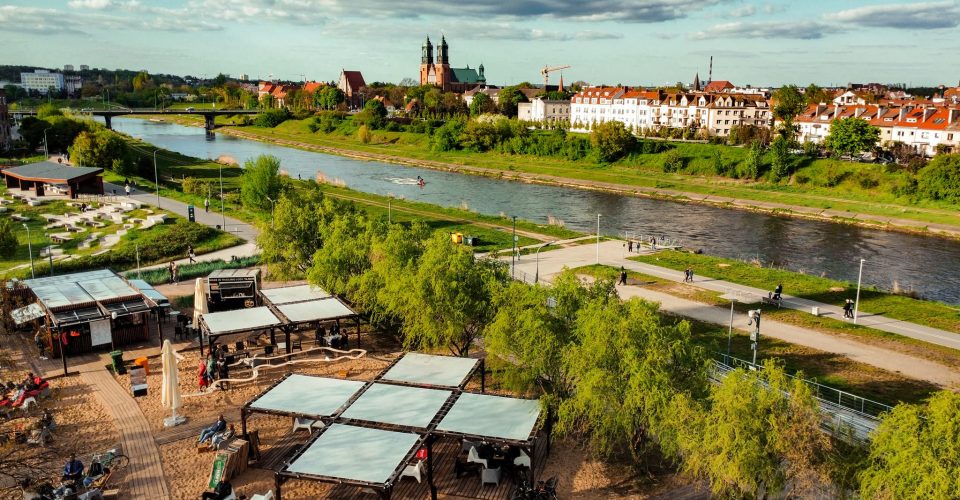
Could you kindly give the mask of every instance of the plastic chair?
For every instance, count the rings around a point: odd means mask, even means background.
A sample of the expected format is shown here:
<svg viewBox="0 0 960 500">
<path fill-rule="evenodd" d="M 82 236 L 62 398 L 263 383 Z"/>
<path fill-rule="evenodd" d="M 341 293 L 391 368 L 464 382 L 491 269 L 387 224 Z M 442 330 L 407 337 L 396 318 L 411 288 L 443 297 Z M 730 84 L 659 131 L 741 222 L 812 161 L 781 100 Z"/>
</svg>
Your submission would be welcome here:
<svg viewBox="0 0 960 500">
<path fill-rule="evenodd" d="M 519 466 L 523 466 L 529 468 L 531 467 L 531 460 L 529 456 L 525 452 L 521 450 L 519 456 L 514 459 L 514 465 Z"/>
<path fill-rule="evenodd" d="M 415 464 L 406 466 L 403 471 L 399 477 L 401 478 L 406 477 L 410 477 L 416 479 L 418 483 L 421 483 L 421 479 L 423 474 L 423 461 L 419 461 Z"/>
<path fill-rule="evenodd" d="M 468 453 L 467 462 L 479 463 L 486 469 L 488 466 L 488 460 L 480 458 L 477 451 L 476 447 L 471 447 Z"/>
<path fill-rule="evenodd" d="M 275 498 L 273 490 L 269 490 L 266 494 L 260 495 L 262 494 L 254 494 L 251 498 L 251 500 L 272 500 Z"/>
<path fill-rule="evenodd" d="M 493 484 L 498 485 L 501 477 L 501 468 L 488 468 L 484 467 L 481 473 L 481 485 L 489 484 Z"/>
<path fill-rule="evenodd" d="M 322 421 L 299 417 L 295 417 L 293 423 L 293 427 L 292 432 L 294 433 L 299 430 L 302 429 L 306 430 L 311 433 L 315 429 L 321 429 L 325 427 L 325 425 Z"/>
</svg>

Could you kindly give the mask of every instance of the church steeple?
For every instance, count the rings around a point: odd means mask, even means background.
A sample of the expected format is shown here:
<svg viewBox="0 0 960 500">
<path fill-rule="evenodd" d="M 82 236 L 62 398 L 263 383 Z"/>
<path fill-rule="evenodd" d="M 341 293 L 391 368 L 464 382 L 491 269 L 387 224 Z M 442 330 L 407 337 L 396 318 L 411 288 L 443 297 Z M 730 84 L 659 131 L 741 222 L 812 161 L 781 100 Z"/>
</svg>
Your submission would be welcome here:
<svg viewBox="0 0 960 500">
<path fill-rule="evenodd" d="M 699 91 L 701 90 L 701 86 L 698 73 L 697 71 L 693 84 L 693 90 L 695 91 Z"/>
<path fill-rule="evenodd" d="M 434 60 L 433 57 L 433 46 L 430 40 L 428 35 L 422 47 L 422 58 L 421 63 L 423 64 L 432 65 Z"/>
<path fill-rule="evenodd" d="M 448 65 L 449 61 L 448 46 L 444 36 L 442 34 L 441 43 L 438 47 L 437 59 L 437 63 L 441 65 Z"/>
<path fill-rule="evenodd" d="M 562 92 L 561 93 L 564 91 L 563 78 L 562 72 L 561 71 L 560 75 L 558 87 L 558 92 Z"/>
<path fill-rule="evenodd" d="M 485 83 L 484 67 L 485 66 L 481 63 L 478 68 L 478 82 Z"/>
</svg>

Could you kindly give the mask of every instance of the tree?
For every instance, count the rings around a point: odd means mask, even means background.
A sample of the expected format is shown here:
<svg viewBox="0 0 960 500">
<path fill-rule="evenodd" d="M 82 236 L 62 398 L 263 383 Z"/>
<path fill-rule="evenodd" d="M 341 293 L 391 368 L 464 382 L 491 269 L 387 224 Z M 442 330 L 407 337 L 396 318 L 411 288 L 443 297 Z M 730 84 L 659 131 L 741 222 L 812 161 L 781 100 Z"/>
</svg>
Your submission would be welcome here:
<svg viewBox="0 0 960 500">
<path fill-rule="evenodd" d="M 750 144 L 748 151 L 748 155 L 745 166 L 746 168 L 745 176 L 754 179 L 758 178 L 762 173 L 764 164 L 763 163 L 763 158 L 765 149 L 762 143 L 758 140 L 754 140 Z"/>
<path fill-rule="evenodd" d="M 466 125 L 463 119 L 455 118 L 448 121 L 434 132 L 431 140 L 432 148 L 436 151 L 449 151 L 461 148 L 460 137 Z"/>
<path fill-rule="evenodd" d="M 520 86 L 509 86 L 501 89 L 498 95 L 498 106 L 501 114 L 508 117 L 513 117 L 517 116 L 517 110 L 519 102 L 527 102 L 526 96 L 520 91 Z"/>
<path fill-rule="evenodd" d="M 99 129 L 94 132 L 84 131 L 78 135 L 69 149 L 71 159 L 84 166 L 89 166 L 112 170 L 115 164 L 115 160 L 125 160 L 128 152 L 127 144 L 118 134 L 106 129 Z"/>
<path fill-rule="evenodd" d="M 273 109 L 268 109 L 262 113 L 257 114 L 253 120 L 253 125 L 266 128 L 274 128 L 290 118 L 289 112 L 283 108 L 275 108 Z"/>
<path fill-rule="evenodd" d="M 0 257 L 7 259 L 9 259 L 13 257 L 18 247 L 18 243 L 13 223 L 8 219 L 0 219 Z"/>
<path fill-rule="evenodd" d="M 604 162 L 612 162 L 617 160 L 630 153 L 636 144 L 636 138 L 625 127 L 622 122 L 616 121 L 609 121 L 596 126 L 591 133 L 590 140 L 595 153 L 599 161 Z"/>
<path fill-rule="evenodd" d="M 318 108 L 328 110 L 336 109 L 341 103 L 345 102 L 345 94 L 338 88 L 334 86 L 326 86 L 315 91 L 315 103 Z"/>
<path fill-rule="evenodd" d="M 502 263 L 488 259 L 476 259 L 470 248 L 453 244 L 448 234 L 438 231 L 425 245 L 423 253 L 412 270 L 394 278 L 395 286 L 400 285 L 402 293 L 395 294 L 391 309 L 403 322 L 404 347 L 410 349 L 448 348 L 455 356 L 467 356 L 475 341 L 480 337 L 495 311 L 492 302 L 495 291 L 507 278 Z"/>
<path fill-rule="evenodd" d="M 791 489 L 785 497 L 816 497 L 808 493 L 828 481 L 828 460 L 832 449 L 830 440 L 820 429 L 819 405 L 802 377 L 789 378 L 780 365 L 768 361 L 760 371 L 738 369 L 728 373 L 719 385 L 711 387 L 709 399 L 704 405 L 687 397 L 678 398 L 671 409 L 671 423 L 677 431 L 668 433 L 668 450 L 675 443 L 682 458 L 682 468 L 694 476 L 708 480 L 715 496 L 723 498 L 744 498 L 781 497 L 780 493 L 788 484 Z"/>
<path fill-rule="evenodd" d="M 960 441 L 960 395 L 950 391 L 940 391 L 922 404 L 900 404 L 884 416 L 873 434 L 866 467 L 860 475 L 860 498 L 956 498 L 960 489 L 960 450 L 957 446 Z"/>
<path fill-rule="evenodd" d="M 366 102 L 362 111 L 355 116 L 355 121 L 365 125 L 372 129 L 381 129 L 386 123 L 387 110 L 381 101 L 377 99 L 371 99 Z"/>
<path fill-rule="evenodd" d="M 322 244 L 313 255 L 313 263 L 307 276 L 311 283 L 316 283 L 332 293 L 350 296 L 359 288 L 359 280 L 372 266 L 370 259 L 372 243 L 386 236 L 387 229 L 386 224 L 377 219 L 371 219 L 363 210 L 358 210 L 353 203 L 343 202 L 327 198 L 328 202 L 324 210 L 327 221 L 319 227 Z"/>
<path fill-rule="evenodd" d="M 772 95 L 772 99 L 775 103 L 773 109 L 773 113 L 776 118 L 784 121 L 792 123 L 793 119 L 804 109 L 804 99 L 799 90 L 795 85 L 787 85 L 776 90 Z"/>
<path fill-rule="evenodd" d="M 52 117 L 56 117 L 63 116 L 62 112 L 59 108 L 54 105 L 50 103 L 43 103 L 38 107 L 36 117 L 42 120 Z"/>
<path fill-rule="evenodd" d="M 703 349 L 693 343 L 689 324 L 685 322 L 670 324 L 660 316 L 657 304 L 637 299 L 622 302 L 612 297 L 599 297 L 584 305 L 577 315 L 576 332 L 578 343 L 564 352 L 564 372 L 576 389 L 559 407 L 557 429 L 562 433 L 582 436 L 597 455 L 608 458 L 627 452 L 636 463 L 654 443 L 652 436 L 658 436 L 667 429 L 667 412 L 676 397 L 687 393 L 697 398 L 706 391 L 706 365 Z"/>
<path fill-rule="evenodd" d="M 246 161 L 241 179 L 241 200 L 245 208 L 256 210 L 270 210 L 273 205 L 270 200 L 278 200 L 282 184 L 279 173 L 280 169 L 280 160 L 276 157 L 268 155 L 260 155 L 256 159 Z"/>
<path fill-rule="evenodd" d="M 771 156 L 771 175 L 773 181 L 777 181 L 790 175 L 791 163 L 791 156 L 789 150 L 789 141 L 781 136 L 777 136 L 772 143 L 770 148 Z"/>
<path fill-rule="evenodd" d="M 919 172 L 917 179 L 918 194 L 925 199 L 942 200 L 954 203 L 960 203 L 960 154 L 949 154 L 947 155 L 938 155 L 923 168 Z"/>
<path fill-rule="evenodd" d="M 876 146 L 879 140 L 880 132 L 878 128 L 871 125 L 864 119 L 851 117 L 834 120 L 830 127 L 830 133 L 824 140 L 825 147 L 837 156 L 845 154 L 855 155 L 865 151 L 872 151 Z"/>
<path fill-rule="evenodd" d="M 805 104 L 809 105 L 814 104 L 827 103 L 831 101 L 831 96 L 827 91 L 815 84 L 811 83 L 806 88 L 803 95 Z"/>
<path fill-rule="evenodd" d="M 496 105 L 491 98 L 486 93 L 479 92 L 474 95 L 469 107 L 471 117 L 472 116 L 478 116 L 482 114 L 495 112 L 496 108 Z"/>
</svg>

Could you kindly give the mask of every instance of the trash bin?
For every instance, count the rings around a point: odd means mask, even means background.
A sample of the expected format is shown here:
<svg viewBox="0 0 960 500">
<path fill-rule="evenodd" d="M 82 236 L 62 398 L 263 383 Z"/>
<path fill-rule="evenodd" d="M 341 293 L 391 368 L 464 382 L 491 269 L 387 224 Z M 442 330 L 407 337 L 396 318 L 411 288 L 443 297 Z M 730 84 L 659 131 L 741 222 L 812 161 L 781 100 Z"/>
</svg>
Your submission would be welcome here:
<svg viewBox="0 0 960 500">
<path fill-rule="evenodd" d="M 811 314 L 815 316 L 815 317 L 819 317 L 820 315 L 820 311 L 818 306 L 813 306 L 811 309 Z"/>
<path fill-rule="evenodd" d="M 145 357 L 140 357 L 135 359 L 134 363 L 135 365 L 144 369 L 144 375 L 149 375 L 149 359 Z"/>
<path fill-rule="evenodd" d="M 118 350 L 110 352 L 109 356 L 110 355 L 114 372 L 119 375 L 123 375 L 126 374 L 126 370 L 123 359 L 122 355 L 122 351 Z"/>
<path fill-rule="evenodd" d="M 469 235 L 465 236 L 465 244 L 469 246 L 473 246 L 474 244 L 473 237 Z"/>
</svg>

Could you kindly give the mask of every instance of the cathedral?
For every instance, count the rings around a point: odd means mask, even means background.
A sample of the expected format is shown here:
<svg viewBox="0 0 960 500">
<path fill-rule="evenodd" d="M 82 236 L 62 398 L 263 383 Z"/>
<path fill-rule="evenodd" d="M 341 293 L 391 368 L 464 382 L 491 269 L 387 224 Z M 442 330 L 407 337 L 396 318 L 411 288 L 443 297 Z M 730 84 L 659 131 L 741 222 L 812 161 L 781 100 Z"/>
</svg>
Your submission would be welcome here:
<svg viewBox="0 0 960 500">
<path fill-rule="evenodd" d="M 484 67 L 481 63 L 477 69 L 473 69 L 468 66 L 464 68 L 450 68 L 448 46 L 443 35 L 437 48 L 436 59 L 434 55 L 434 47 L 428 36 L 422 47 L 422 56 L 420 68 L 420 85 L 436 85 L 446 92 L 455 92 L 460 93 L 480 85 L 485 85 Z"/>
</svg>

